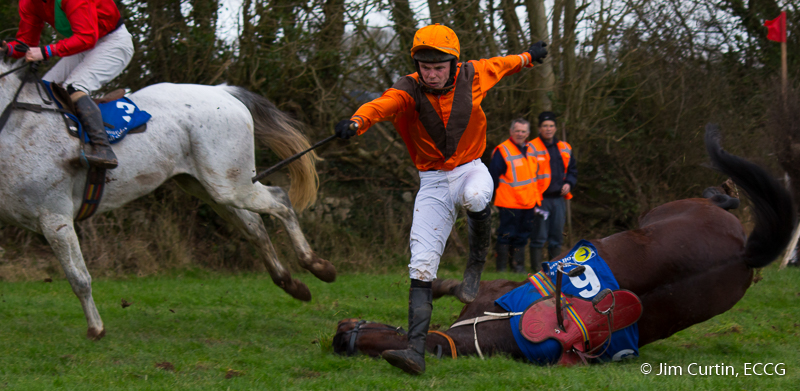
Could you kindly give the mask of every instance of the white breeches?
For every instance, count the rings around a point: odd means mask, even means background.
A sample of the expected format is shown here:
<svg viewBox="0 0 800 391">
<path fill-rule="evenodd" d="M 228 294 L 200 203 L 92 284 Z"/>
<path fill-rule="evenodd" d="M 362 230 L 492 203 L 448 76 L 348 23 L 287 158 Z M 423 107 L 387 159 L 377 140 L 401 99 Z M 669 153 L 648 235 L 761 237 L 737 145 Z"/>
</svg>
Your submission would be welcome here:
<svg viewBox="0 0 800 391">
<path fill-rule="evenodd" d="M 428 282 L 435 280 L 442 253 L 457 216 L 457 207 L 462 206 L 473 212 L 481 212 L 490 203 L 493 191 L 493 182 L 487 167 L 477 159 L 469 163 L 457 167 L 451 171 L 432 171 L 420 172 L 420 189 L 416 197 L 410 239 L 411 260 L 409 266 L 410 278 Z"/>
<path fill-rule="evenodd" d="M 98 40 L 94 48 L 85 51 L 68 57 L 64 57 L 54 66 L 47 73 L 42 79 L 61 84 L 65 87 L 70 84 L 77 90 L 90 94 L 97 90 L 120 74 L 130 62 L 134 52 L 131 36 L 123 23 L 119 28 Z"/>
</svg>

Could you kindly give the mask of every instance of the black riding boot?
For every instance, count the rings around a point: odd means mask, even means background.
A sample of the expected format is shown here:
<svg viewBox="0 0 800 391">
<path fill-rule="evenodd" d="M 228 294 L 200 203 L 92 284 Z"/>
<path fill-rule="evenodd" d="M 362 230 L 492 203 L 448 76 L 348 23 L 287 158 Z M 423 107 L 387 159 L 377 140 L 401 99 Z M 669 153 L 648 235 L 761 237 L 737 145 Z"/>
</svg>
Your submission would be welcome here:
<svg viewBox="0 0 800 391">
<path fill-rule="evenodd" d="M 551 261 L 558 256 L 561 252 L 561 246 L 549 246 L 548 248 L 548 252 L 549 260 L 551 260 Z"/>
<path fill-rule="evenodd" d="M 496 250 L 497 251 L 496 266 L 496 272 L 505 272 L 508 264 L 509 264 L 509 244 L 499 244 L 498 242 Z"/>
<path fill-rule="evenodd" d="M 534 274 L 541 270 L 541 265 L 543 261 L 543 248 L 538 248 L 530 247 L 530 255 L 531 269 Z"/>
<path fill-rule="evenodd" d="M 388 350 L 383 352 L 381 356 L 392 365 L 410 374 L 422 374 L 425 370 L 425 362 L 424 358 L 425 348 L 425 344 L 432 312 L 432 283 L 418 280 L 412 279 L 409 294 L 409 312 L 408 341 L 407 349 L 403 350 Z"/>
<path fill-rule="evenodd" d="M 530 247 L 530 255 L 531 269 L 534 274 L 541 270 L 541 265 L 543 261 L 543 248 L 538 248 Z"/>
<path fill-rule="evenodd" d="M 467 265 L 464 274 L 463 281 L 455 289 L 455 295 L 462 303 L 469 304 L 474 300 L 478 293 L 480 280 L 486 257 L 489 245 L 491 232 L 491 210 L 488 205 L 482 212 L 468 212 L 468 221 L 469 243 L 470 251 Z"/>
<path fill-rule="evenodd" d="M 511 257 L 512 271 L 516 273 L 525 273 L 525 247 L 519 247 L 517 248 L 511 248 Z"/>
<path fill-rule="evenodd" d="M 103 168 L 111 169 L 116 168 L 118 164 L 116 156 L 112 150 L 103 124 L 102 115 L 96 103 L 87 95 L 83 95 L 75 101 L 75 105 L 78 117 L 88 135 L 92 145 L 91 152 L 85 155 L 90 165 Z"/>
</svg>

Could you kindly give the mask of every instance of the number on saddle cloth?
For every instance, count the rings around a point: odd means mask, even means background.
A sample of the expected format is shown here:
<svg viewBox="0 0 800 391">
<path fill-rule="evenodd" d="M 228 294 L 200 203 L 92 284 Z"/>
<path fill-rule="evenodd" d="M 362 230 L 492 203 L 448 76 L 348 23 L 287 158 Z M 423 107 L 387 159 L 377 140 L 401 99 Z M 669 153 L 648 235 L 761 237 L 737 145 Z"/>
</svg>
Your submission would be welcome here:
<svg viewBox="0 0 800 391">
<path fill-rule="evenodd" d="M 608 316 L 601 313 L 610 308 L 613 301 L 613 324 L 611 328 L 612 332 L 623 329 L 636 323 L 640 317 L 643 309 L 641 302 L 635 294 L 626 290 L 616 290 L 599 301 L 595 309 L 592 302 L 588 300 L 569 296 L 562 305 L 563 311 L 569 315 L 564 317 L 565 331 L 560 330 L 555 315 L 555 298 L 551 296 L 545 297 L 534 303 L 525 311 L 520 320 L 520 330 L 523 336 L 528 340 L 535 343 L 539 343 L 551 338 L 556 339 L 562 346 L 564 351 L 558 363 L 568 365 L 577 363 L 579 357 L 574 353 L 570 352 L 573 348 L 582 352 L 588 352 L 602 345 L 609 338 Z M 588 337 L 588 348 L 583 342 Z"/>
<path fill-rule="evenodd" d="M 140 109 L 128 98 L 124 96 L 118 99 L 104 103 L 98 104 L 109 139 L 109 143 L 114 144 L 122 140 L 130 132 L 139 133 L 133 130 L 145 125 L 151 117 L 150 114 Z M 48 95 L 57 102 L 59 108 L 63 108 L 62 101 L 65 97 L 59 97 L 62 99 L 56 99 L 55 88 L 51 86 L 51 83 L 43 80 L 43 84 L 47 87 Z M 74 115 L 68 114 L 64 114 L 70 119 L 79 127 L 81 127 L 80 121 Z M 84 135 L 84 142 L 88 142 L 88 135 L 80 130 L 72 136 Z M 69 101 L 68 95 L 65 101 Z"/>
<path fill-rule="evenodd" d="M 543 263 L 543 271 L 530 277 L 528 283 L 512 290 L 495 302 L 507 311 L 522 312 L 528 310 L 529 312 L 511 319 L 511 328 L 518 346 L 531 362 L 543 364 L 570 364 L 569 360 L 578 361 L 577 353 L 563 354 L 571 351 L 576 342 L 585 352 L 584 339 L 590 342 L 590 350 L 596 348 L 591 343 L 597 340 L 598 335 L 594 334 L 595 329 L 608 335 L 608 322 L 605 315 L 597 323 L 591 315 L 589 329 L 579 329 L 575 319 L 583 315 L 574 310 L 596 314 L 589 301 L 606 288 L 616 292 L 620 287 L 604 260 L 598 255 L 597 250 L 590 242 L 581 239 L 568 255 L 559 261 Z M 639 333 L 638 325 L 634 324 L 613 332 L 608 343 L 603 345 L 592 353 L 605 351 L 598 359 L 602 361 L 618 361 L 625 357 L 638 355 Z M 557 270 L 559 262 L 569 262 L 562 265 L 562 270 L 567 273 L 561 287 L 566 300 L 562 297 L 562 306 L 566 331 L 554 332 L 558 328 L 555 311 L 555 287 Z M 621 319 L 627 323 L 629 316 L 635 322 L 640 316 L 626 313 L 641 307 L 641 304 L 631 303 L 634 308 L 617 313 L 628 305 L 626 293 L 617 294 L 614 315 L 615 326 Z M 536 335 L 534 322 L 541 322 L 542 332 L 548 331 L 554 334 L 563 334 L 557 338 L 551 336 L 540 343 L 533 343 L 528 336 L 523 335 L 525 327 L 529 329 L 530 334 Z M 582 265 L 585 269 L 581 275 L 569 277 L 568 273 Z M 607 296 L 598 307 L 601 311 L 607 308 L 606 299 L 610 304 L 611 296 Z M 565 306 L 569 303 L 577 303 L 580 298 L 588 307 L 578 304 Z M 523 317 L 526 317 L 527 324 L 523 324 Z M 569 342 L 567 336 L 576 340 Z"/>
</svg>

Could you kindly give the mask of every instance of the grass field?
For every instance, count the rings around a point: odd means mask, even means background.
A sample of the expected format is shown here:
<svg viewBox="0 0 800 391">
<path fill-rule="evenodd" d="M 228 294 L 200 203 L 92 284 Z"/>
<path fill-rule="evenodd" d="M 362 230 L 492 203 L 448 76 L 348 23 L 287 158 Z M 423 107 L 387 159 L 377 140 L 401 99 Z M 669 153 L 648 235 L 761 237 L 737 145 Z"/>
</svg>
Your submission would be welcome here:
<svg viewBox="0 0 800 391">
<path fill-rule="evenodd" d="M 0 389 L 27 390 L 57 389 L 92 390 L 125 389 L 228 389 L 235 390 L 258 389 L 586 389 L 798 389 L 800 385 L 800 269 L 778 271 L 775 265 L 762 271 L 764 279 L 752 287 L 742 301 L 725 314 L 641 349 L 640 357 L 627 362 L 571 368 L 540 367 L 498 356 L 483 361 L 473 357 L 455 360 L 429 358 L 425 375 L 411 377 L 379 360 L 363 357 L 346 358 L 333 355 L 330 345 L 337 321 L 352 316 L 406 327 L 408 278 L 404 275 L 341 275 L 333 285 L 320 282 L 307 273 L 298 276 L 310 286 L 314 299 L 309 303 L 296 302 L 273 285 L 267 274 L 217 275 L 202 271 L 180 272 L 167 276 L 93 281 L 94 295 L 107 330 L 106 338 L 97 342 L 85 340 L 86 325 L 79 303 L 66 281 L 10 283 L 0 282 Z M 433 324 L 450 325 L 462 306 L 451 298 L 435 301 Z M 746 375 L 745 363 L 784 363 L 781 375 Z M 722 363 L 732 366 L 738 375 L 689 375 L 687 371 Z M 683 375 L 656 376 L 660 363 L 682 369 Z M 519 278 L 509 274 L 487 273 L 484 279 Z M 641 366 L 651 364 L 654 373 L 642 375 Z M 134 304 L 124 309 L 120 304 L 123 299 Z M 445 271 L 443 277 L 457 277 L 453 271 Z"/>
</svg>

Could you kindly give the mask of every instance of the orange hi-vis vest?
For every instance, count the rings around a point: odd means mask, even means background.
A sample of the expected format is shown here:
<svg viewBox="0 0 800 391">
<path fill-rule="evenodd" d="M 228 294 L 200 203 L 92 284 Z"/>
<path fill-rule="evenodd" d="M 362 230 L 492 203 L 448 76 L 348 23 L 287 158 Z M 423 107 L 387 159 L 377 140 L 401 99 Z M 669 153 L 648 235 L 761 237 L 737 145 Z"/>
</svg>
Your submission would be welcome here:
<svg viewBox="0 0 800 391">
<path fill-rule="evenodd" d="M 537 137 L 529 143 L 533 145 L 538 163 L 537 182 L 540 195 L 546 191 L 550 184 L 551 180 L 550 156 L 545 145 L 539 137 Z M 566 174 L 572 153 L 572 147 L 567 143 L 562 141 L 558 141 L 557 146 L 563 161 Z M 568 200 L 573 198 L 571 192 L 563 197 Z"/>
<path fill-rule="evenodd" d="M 513 209 L 530 209 L 541 204 L 541 193 L 536 182 L 538 163 L 533 145 L 529 142 L 525 144 L 526 154 L 522 153 L 517 146 L 510 138 L 497 146 L 493 153 L 500 153 L 506 163 L 506 172 L 500 176 L 495 198 L 495 206 Z"/>
<path fill-rule="evenodd" d="M 486 116 L 480 104 L 488 91 L 505 76 L 519 72 L 522 68 L 531 66 L 530 53 L 459 63 L 455 78 L 454 89 L 441 95 L 436 95 L 426 92 L 422 87 L 417 73 L 402 77 L 380 97 L 361 106 L 350 119 L 360 124 L 356 134 L 361 135 L 374 124 L 381 121 L 391 121 L 405 143 L 412 161 L 419 171 L 442 170 L 449 171 L 462 164 L 470 162 L 481 157 L 486 147 Z"/>
</svg>

